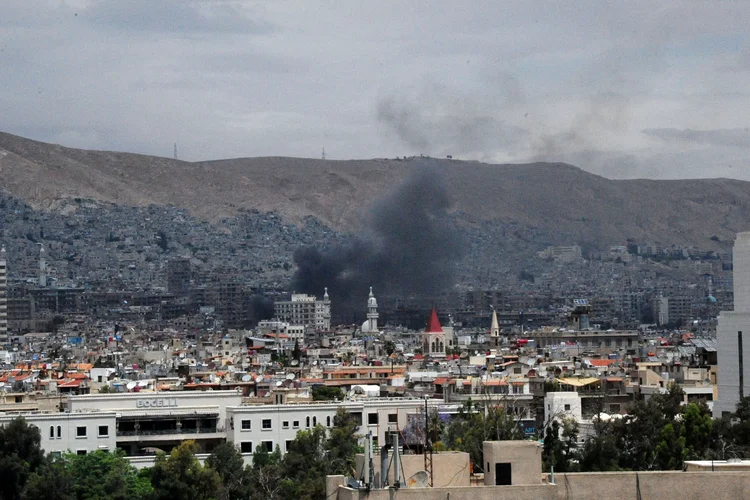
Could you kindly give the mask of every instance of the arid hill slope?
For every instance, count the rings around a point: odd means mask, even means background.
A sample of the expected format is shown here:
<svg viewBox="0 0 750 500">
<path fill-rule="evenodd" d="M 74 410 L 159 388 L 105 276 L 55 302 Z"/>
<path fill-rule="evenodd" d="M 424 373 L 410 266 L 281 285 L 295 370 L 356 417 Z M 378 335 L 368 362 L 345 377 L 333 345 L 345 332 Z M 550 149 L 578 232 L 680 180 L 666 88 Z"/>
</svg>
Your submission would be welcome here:
<svg viewBox="0 0 750 500">
<path fill-rule="evenodd" d="M 427 164 L 442 172 L 458 218 L 470 223 L 482 220 L 501 220 L 548 231 L 559 243 L 623 244 L 628 237 L 647 242 L 695 244 L 703 248 L 712 248 L 711 235 L 730 241 L 737 230 L 750 230 L 750 182 L 722 179 L 664 181 L 646 180 L 610 180 L 565 164 L 492 165 L 470 162 L 425 159 L 397 160 L 384 159 L 340 161 L 274 157 L 235 159 L 193 163 L 136 154 L 73 149 L 0 133 L 0 181 L 4 190 L 40 209 L 57 209 L 76 197 L 129 205 L 168 204 L 187 208 L 199 217 L 213 220 L 234 213 L 241 207 L 276 211 L 294 221 L 310 214 L 339 229 L 354 229 L 367 206 L 409 174 L 409 170 Z"/>
</svg>

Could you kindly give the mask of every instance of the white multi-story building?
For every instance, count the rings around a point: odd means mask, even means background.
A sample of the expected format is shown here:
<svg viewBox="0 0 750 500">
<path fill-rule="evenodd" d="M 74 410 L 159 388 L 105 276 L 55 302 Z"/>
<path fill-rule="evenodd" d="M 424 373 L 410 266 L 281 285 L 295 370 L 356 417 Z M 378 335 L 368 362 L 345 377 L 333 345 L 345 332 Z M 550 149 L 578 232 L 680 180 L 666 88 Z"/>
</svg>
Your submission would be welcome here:
<svg viewBox="0 0 750 500">
<path fill-rule="evenodd" d="M 56 454 L 71 453 L 84 454 L 98 450 L 114 451 L 116 447 L 116 412 L 93 412 L 71 413 L 38 412 L 22 414 L 27 423 L 36 427 L 40 430 L 41 438 L 41 448 L 47 453 Z M 18 414 L 5 414 L 0 417 L 0 425 L 7 425 L 10 421 L 19 416 Z"/>
<path fill-rule="evenodd" d="M 226 428 L 225 419 L 227 407 L 241 405 L 241 393 L 237 391 L 217 391 L 150 392 L 115 394 L 100 394 L 72 396 L 68 399 L 68 407 L 71 413 L 105 411 L 113 412 L 117 415 L 114 433 L 117 447 L 123 449 L 129 455 L 140 455 L 145 448 L 156 448 L 168 450 L 185 440 L 195 440 L 201 452 L 209 452 L 218 444 L 226 440 Z"/>
<path fill-rule="evenodd" d="M 289 444 L 301 430 L 308 430 L 319 424 L 327 428 L 334 426 L 334 417 L 338 409 L 342 408 L 353 415 L 359 424 L 358 434 L 363 435 L 371 431 L 374 443 L 384 444 L 386 435 L 389 430 L 402 429 L 407 425 L 407 414 L 423 413 L 425 408 L 425 400 L 413 398 L 368 398 L 357 401 L 293 404 L 258 405 L 244 405 L 227 409 L 227 417 L 229 425 L 226 439 L 238 446 L 243 453 L 250 453 L 262 445 L 272 452 L 278 444 L 281 453 L 286 453 Z M 437 407 L 439 400 L 428 400 L 429 411 Z"/>
<path fill-rule="evenodd" d="M 297 325 L 314 328 L 320 330 L 329 330 L 331 325 L 331 302 L 326 288 L 322 300 L 318 300 L 314 295 L 300 294 L 293 293 L 290 301 L 277 301 L 274 305 L 274 310 L 275 316 L 278 320 L 286 322 L 292 325 Z"/>
<path fill-rule="evenodd" d="M 750 396 L 750 371 L 747 366 L 750 362 L 750 232 L 737 233 L 733 254 L 733 263 L 734 311 L 721 311 L 717 327 L 718 398 L 714 404 L 713 413 L 715 417 L 720 417 L 734 411 L 740 398 Z"/>
</svg>

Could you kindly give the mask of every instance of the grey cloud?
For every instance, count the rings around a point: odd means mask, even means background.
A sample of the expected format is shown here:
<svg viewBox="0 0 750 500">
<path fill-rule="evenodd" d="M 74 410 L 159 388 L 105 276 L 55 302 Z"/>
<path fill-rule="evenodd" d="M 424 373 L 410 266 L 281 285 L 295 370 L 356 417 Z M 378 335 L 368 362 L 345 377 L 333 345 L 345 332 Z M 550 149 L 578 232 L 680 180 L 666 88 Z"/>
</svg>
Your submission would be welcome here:
<svg viewBox="0 0 750 500">
<path fill-rule="evenodd" d="M 232 3 L 216 2 L 209 3 L 186 0 L 129 0 L 127 1 L 105 1 L 96 3 L 93 7 L 83 13 L 84 18 L 98 24 L 109 25 L 125 31 L 134 31 L 181 34 L 234 33 L 243 35 L 267 33 L 275 29 L 272 25 L 258 16 Z"/>
<path fill-rule="evenodd" d="M 675 142 L 690 143 L 700 145 L 722 146 L 736 148 L 750 148 L 750 129 L 745 128 L 703 130 L 668 128 L 657 128 L 655 129 L 645 129 L 642 131 L 645 135 L 668 142 Z"/>
<path fill-rule="evenodd" d="M 529 135 L 527 130 L 508 123 L 501 117 L 505 95 L 493 96 L 468 93 L 429 81 L 416 89 L 399 91 L 379 100 L 377 104 L 377 117 L 387 130 L 416 152 L 434 155 L 473 155 L 480 158 L 500 150 L 513 150 Z M 518 93 L 518 89 L 514 88 L 513 92 Z"/>
</svg>

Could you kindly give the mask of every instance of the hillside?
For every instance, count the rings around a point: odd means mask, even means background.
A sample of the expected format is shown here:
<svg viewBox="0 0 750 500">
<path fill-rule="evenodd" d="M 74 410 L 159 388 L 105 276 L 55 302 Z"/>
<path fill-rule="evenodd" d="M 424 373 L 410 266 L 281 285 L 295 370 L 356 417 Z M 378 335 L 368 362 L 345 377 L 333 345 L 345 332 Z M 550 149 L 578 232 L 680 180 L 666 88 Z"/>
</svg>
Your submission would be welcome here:
<svg viewBox="0 0 750 500">
<path fill-rule="evenodd" d="M 750 229 L 750 182 L 726 179 L 665 181 L 645 180 L 610 180 L 565 164 L 492 165 L 470 162 L 418 159 L 402 161 L 386 159 L 339 161 L 291 158 L 247 158 L 191 163 L 171 159 L 124 153 L 73 149 L 0 133 L 0 181 L 4 190 L 37 208 L 47 210 L 63 207 L 75 197 L 136 206 L 153 204 L 182 206 L 201 218 L 212 220 L 235 213 L 239 207 L 276 211 L 294 222 L 309 214 L 338 229 L 354 229 L 366 207 L 374 200 L 382 196 L 420 164 L 430 163 L 443 172 L 457 218 L 469 224 L 485 220 L 505 222 L 543 231 L 556 243 L 621 244 L 629 237 L 645 242 L 693 244 L 710 250 L 716 244 L 709 239 L 716 234 L 723 241 L 732 240 L 736 231 Z"/>
</svg>

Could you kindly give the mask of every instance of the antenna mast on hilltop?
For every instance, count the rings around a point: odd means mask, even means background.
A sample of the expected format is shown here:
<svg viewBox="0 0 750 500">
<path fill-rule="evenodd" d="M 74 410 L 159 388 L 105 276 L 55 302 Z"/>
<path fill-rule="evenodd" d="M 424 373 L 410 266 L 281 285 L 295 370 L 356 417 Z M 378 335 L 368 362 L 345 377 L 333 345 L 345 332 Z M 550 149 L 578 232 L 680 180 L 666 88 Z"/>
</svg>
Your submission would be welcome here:
<svg viewBox="0 0 750 500">
<path fill-rule="evenodd" d="M 178 158 L 177 149 L 177 145 L 175 141 L 174 146 L 174 159 L 177 160 Z"/>
<path fill-rule="evenodd" d="M 323 146 L 322 151 L 322 160 L 325 160 L 326 158 L 325 152 L 325 148 Z"/>
</svg>

